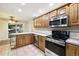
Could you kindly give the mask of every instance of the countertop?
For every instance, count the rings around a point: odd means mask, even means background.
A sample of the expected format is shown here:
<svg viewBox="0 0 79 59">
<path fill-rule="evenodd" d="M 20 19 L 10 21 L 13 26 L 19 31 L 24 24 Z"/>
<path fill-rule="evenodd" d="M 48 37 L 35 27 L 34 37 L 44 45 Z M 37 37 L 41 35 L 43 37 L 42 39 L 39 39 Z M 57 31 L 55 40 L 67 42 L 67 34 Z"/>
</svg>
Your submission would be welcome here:
<svg viewBox="0 0 79 59">
<path fill-rule="evenodd" d="M 79 39 L 71 38 L 69 39 L 68 40 L 67 38 L 66 43 L 75 44 L 73 45 L 78 45 L 79 47 Z"/>
<path fill-rule="evenodd" d="M 34 32 L 24 32 L 20 33 L 13 33 L 9 35 L 16 35 L 27 34 L 35 34 L 43 36 L 48 36 L 49 34 L 48 33 L 44 33 Z"/>
</svg>

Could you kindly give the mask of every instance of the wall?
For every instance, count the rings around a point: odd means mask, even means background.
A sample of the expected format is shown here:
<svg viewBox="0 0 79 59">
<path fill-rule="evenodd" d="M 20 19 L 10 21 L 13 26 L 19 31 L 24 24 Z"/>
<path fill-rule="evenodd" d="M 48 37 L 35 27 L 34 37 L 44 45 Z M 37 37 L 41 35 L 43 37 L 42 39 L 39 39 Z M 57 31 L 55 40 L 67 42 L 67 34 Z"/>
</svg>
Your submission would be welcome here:
<svg viewBox="0 0 79 59">
<path fill-rule="evenodd" d="M 7 21 L 0 19 L 0 40 L 3 40 L 8 39 L 8 25 Z"/>
<path fill-rule="evenodd" d="M 8 21 L 1 19 L 0 20 L 0 40 L 4 40 L 8 39 Z M 19 24 L 23 24 L 23 32 L 27 32 L 31 31 L 29 24 L 30 26 L 30 22 L 26 22 L 28 21 L 24 22 L 18 22 Z"/>
<path fill-rule="evenodd" d="M 31 32 L 32 30 L 32 25 L 31 21 L 28 21 L 23 23 L 24 24 L 23 29 L 24 32 Z"/>
</svg>

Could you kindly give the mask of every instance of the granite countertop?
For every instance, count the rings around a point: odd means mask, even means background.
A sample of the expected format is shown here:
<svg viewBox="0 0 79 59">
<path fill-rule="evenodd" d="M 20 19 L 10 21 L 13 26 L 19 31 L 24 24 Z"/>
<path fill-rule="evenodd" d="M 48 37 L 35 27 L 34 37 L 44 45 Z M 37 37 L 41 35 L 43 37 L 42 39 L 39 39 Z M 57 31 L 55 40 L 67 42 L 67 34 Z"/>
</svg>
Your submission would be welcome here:
<svg viewBox="0 0 79 59">
<path fill-rule="evenodd" d="M 20 33 L 13 33 L 10 35 L 16 35 L 27 34 L 35 34 L 43 36 L 48 36 L 49 34 L 48 33 L 44 33 L 34 32 L 24 32 Z"/>
<path fill-rule="evenodd" d="M 71 38 L 69 39 L 68 40 L 67 38 L 66 43 L 75 44 L 73 45 L 78 45 L 79 47 L 79 39 Z"/>
</svg>

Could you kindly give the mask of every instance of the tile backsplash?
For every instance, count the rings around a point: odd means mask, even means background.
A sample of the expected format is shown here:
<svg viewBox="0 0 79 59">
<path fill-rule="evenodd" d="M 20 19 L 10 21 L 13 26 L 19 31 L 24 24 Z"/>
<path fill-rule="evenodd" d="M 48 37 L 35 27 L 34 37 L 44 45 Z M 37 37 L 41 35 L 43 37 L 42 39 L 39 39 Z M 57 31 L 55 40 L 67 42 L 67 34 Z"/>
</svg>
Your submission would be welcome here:
<svg viewBox="0 0 79 59">
<path fill-rule="evenodd" d="M 79 39 L 79 32 L 70 32 L 70 38 L 72 38 Z"/>
<path fill-rule="evenodd" d="M 34 30 L 34 32 L 45 34 L 50 35 L 53 33 L 51 31 L 43 30 Z"/>
</svg>

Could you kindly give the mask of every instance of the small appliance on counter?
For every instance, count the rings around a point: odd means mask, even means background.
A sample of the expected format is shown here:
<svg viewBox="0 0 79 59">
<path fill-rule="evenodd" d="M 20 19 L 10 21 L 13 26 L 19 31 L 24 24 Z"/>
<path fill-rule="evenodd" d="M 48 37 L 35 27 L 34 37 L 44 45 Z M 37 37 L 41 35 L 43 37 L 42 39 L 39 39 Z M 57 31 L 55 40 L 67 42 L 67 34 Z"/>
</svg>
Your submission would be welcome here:
<svg viewBox="0 0 79 59">
<path fill-rule="evenodd" d="M 65 54 L 65 50 L 66 44 L 65 46 L 66 41 L 69 37 L 70 36 L 70 32 L 68 31 L 63 31 L 57 30 L 53 30 L 52 33 L 52 35 L 47 36 L 46 42 L 45 45 L 46 45 L 45 48 L 45 55 L 47 56 L 51 55 L 49 56 L 65 56 L 66 52 Z"/>
<path fill-rule="evenodd" d="M 58 16 L 56 16 L 51 18 L 49 22 L 49 27 L 65 27 L 69 26 L 69 22 L 68 24 L 69 20 L 67 19 L 69 19 L 67 15 L 66 14 L 62 14 Z"/>
</svg>

